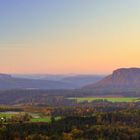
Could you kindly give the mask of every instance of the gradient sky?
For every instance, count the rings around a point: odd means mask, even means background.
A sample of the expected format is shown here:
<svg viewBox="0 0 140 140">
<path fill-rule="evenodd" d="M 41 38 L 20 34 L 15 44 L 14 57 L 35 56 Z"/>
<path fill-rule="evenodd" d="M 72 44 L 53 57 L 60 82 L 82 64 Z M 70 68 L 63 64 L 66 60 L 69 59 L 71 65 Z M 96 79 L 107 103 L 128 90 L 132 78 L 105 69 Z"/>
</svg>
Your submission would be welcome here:
<svg viewBox="0 0 140 140">
<path fill-rule="evenodd" d="M 0 5 L 0 72 L 7 73 L 79 73 L 109 73 L 116 68 L 125 67 L 140 67 L 140 0 L 1 0 Z"/>
</svg>

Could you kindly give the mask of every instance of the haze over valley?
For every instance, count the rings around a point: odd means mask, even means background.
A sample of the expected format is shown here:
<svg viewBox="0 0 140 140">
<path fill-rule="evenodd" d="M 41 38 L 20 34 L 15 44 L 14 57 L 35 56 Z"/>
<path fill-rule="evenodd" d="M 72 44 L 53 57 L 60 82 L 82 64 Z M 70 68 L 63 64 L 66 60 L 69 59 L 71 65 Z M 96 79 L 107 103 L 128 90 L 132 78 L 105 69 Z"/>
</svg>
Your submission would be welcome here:
<svg viewBox="0 0 140 140">
<path fill-rule="evenodd" d="M 94 83 L 100 80 L 105 76 L 101 75 L 77 75 L 73 76 L 65 75 L 14 75 L 0 74 L 0 90 L 13 89 L 73 89 L 80 88 L 88 84 Z"/>
</svg>

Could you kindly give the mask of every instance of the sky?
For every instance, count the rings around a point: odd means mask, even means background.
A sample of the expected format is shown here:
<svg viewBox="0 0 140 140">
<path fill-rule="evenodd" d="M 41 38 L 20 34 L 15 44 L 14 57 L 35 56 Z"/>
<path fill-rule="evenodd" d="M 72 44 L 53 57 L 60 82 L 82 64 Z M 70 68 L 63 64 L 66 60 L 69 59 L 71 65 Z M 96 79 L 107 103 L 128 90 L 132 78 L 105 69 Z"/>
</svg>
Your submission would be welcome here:
<svg viewBox="0 0 140 140">
<path fill-rule="evenodd" d="M 65 0 L 0 0 L 0 73 L 39 73 L 46 74 L 44 73 L 59 74 L 75 73 L 82 74 L 103 74 L 110 73 L 115 69 L 123 67 L 140 67 L 140 7 L 140 0 Z"/>
</svg>

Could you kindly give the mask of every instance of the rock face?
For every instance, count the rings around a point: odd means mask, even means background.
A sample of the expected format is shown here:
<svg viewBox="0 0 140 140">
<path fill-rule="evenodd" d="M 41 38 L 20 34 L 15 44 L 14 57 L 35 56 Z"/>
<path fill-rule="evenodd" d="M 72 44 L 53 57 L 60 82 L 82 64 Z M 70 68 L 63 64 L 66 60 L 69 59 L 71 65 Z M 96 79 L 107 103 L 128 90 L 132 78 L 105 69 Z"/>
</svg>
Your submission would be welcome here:
<svg viewBox="0 0 140 140">
<path fill-rule="evenodd" d="M 115 88 L 113 87 L 118 88 L 116 87 L 121 88 L 140 88 L 140 68 L 123 68 L 115 70 L 112 74 L 106 77 L 102 80 L 100 81 L 95 84 L 93 84 L 85 86 L 85 88 L 102 88 L 100 87 L 107 88 Z"/>
</svg>

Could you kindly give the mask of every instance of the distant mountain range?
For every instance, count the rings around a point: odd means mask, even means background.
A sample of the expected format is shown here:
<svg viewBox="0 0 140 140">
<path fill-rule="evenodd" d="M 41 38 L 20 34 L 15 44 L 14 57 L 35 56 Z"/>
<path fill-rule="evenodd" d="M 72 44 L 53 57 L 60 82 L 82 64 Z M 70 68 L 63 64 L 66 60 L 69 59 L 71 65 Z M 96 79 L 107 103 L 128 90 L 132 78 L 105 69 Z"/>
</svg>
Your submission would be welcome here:
<svg viewBox="0 0 140 140">
<path fill-rule="evenodd" d="M 136 89 L 140 90 L 140 68 L 122 68 L 114 71 L 113 72 L 111 75 L 105 77 L 104 75 L 23 75 L 14 75 L 0 74 L 0 90 L 11 89 L 78 89 L 78 88 L 94 90 L 95 92 L 98 90 L 103 91 L 101 92 L 108 91 L 114 91 L 119 89 L 120 91 L 131 89 Z"/>
<path fill-rule="evenodd" d="M 21 78 L 17 78 L 10 75 L 2 74 L 0 74 L 0 89 L 4 90 L 5 89 L 69 89 L 67 88 L 72 89 L 77 87 L 75 85 L 70 83 L 66 83 L 58 81 L 45 80 L 41 79 L 33 79 Z"/>
<path fill-rule="evenodd" d="M 74 89 L 79 88 L 87 84 L 91 83 L 96 82 L 103 78 L 103 76 L 90 75 L 86 75 L 70 76 L 67 77 L 66 75 L 39 75 L 35 76 L 31 75 L 27 76 L 27 75 L 22 76 L 18 75 L 13 75 L 15 76 L 4 74 L 0 74 L 0 90 L 15 89 Z"/>
<path fill-rule="evenodd" d="M 63 74 L 12 74 L 13 77 L 20 78 L 24 78 L 28 79 L 26 78 L 31 79 L 41 79 L 45 80 L 43 79 L 48 80 L 55 81 L 59 81 L 64 78 L 66 77 L 73 76 L 72 74 L 65 74 L 67 75 Z"/>
<path fill-rule="evenodd" d="M 118 89 L 116 88 L 121 89 L 140 89 L 140 68 L 123 68 L 115 70 L 112 74 L 108 76 L 96 83 L 91 84 L 84 86 L 84 88 L 91 89 L 96 89 L 94 88 L 103 89 Z"/>
</svg>

